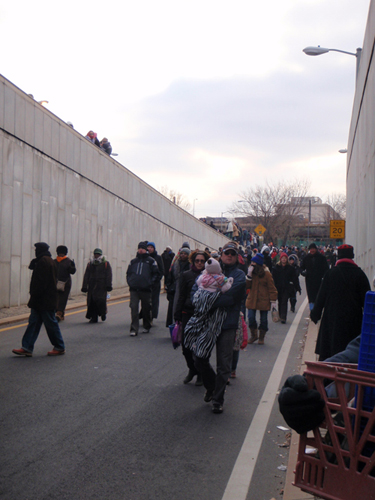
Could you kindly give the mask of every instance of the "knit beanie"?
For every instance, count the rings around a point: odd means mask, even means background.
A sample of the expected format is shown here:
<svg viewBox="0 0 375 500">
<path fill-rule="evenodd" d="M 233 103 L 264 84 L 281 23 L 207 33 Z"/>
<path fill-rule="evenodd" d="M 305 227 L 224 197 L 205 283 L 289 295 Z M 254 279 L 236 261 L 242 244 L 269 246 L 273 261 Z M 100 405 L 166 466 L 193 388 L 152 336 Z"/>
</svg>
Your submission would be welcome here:
<svg viewBox="0 0 375 500">
<path fill-rule="evenodd" d="M 343 258 L 353 259 L 354 257 L 354 250 L 353 246 L 345 244 L 344 244 L 338 247 L 338 259 L 345 259 Z"/>
<path fill-rule="evenodd" d="M 62 245 L 61 245 L 56 248 L 56 253 L 58 254 L 62 254 L 67 255 L 68 251 L 68 248 L 66 246 Z"/>
<path fill-rule="evenodd" d="M 280 254 L 280 261 L 282 257 L 286 257 L 288 260 L 288 256 L 287 253 L 283 252 Z"/>
<path fill-rule="evenodd" d="M 147 245 L 148 245 L 147 241 L 141 241 L 138 245 L 138 249 L 143 249 L 147 251 Z"/>
<path fill-rule="evenodd" d="M 317 249 L 317 247 L 315 243 L 311 243 L 308 248 L 309 249 L 313 249 L 311 248 Z"/>
<path fill-rule="evenodd" d="M 260 266 L 263 266 L 264 260 L 264 256 L 262 254 L 258 253 L 251 259 L 251 262 L 254 262 Z"/>
<path fill-rule="evenodd" d="M 35 248 L 35 252 L 36 256 L 37 257 L 42 254 L 48 252 L 49 246 L 47 243 L 43 242 L 39 242 L 34 244 Z"/>
<path fill-rule="evenodd" d="M 179 253 L 185 253 L 189 255 L 191 251 L 190 248 L 191 247 L 185 246 L 185 243 L 184 246 L 179 249 Z"/>
<path fill-rule="evenodd" d="M 148 241 L 147 246 L 151 246 L 155 249 L 153 250 L 156 250 L 155 243 L 153 242 L 149 242 Z"/>
</svg>

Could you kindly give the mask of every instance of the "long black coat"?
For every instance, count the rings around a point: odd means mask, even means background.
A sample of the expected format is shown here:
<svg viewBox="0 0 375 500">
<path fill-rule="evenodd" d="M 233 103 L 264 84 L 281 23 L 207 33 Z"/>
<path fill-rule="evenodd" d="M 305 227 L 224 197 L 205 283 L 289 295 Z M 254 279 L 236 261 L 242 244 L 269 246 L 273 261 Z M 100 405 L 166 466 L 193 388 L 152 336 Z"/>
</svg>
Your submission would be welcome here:
<svg viewBox="0 0 375 500">
<path fill-rule="evenodd" d="M 278 296 L 281 297 L 284 293 L 288 293 L 288 297 L 294 296 L 297 291 L 301 291 L 301 289 L 298 277 L 296 270 L 293 266 L 288 263 L 283 267 L 280 261 L 274 268 L 272 273 L 274 282 L 278 292 Z"/>
<path fill-rule="evenodd" d="M 87 302 L 88 307 L 86 317 L 86 318 L 91 319 L 95 313 L 100 316 L 106 315 L 107 309 L 107 292 L 112 290 L 112 270 L 109 262 L 103 259 L 103 261 L 99 263 L 92 261 L 88 263 L 86 269 L 83 280 L 82 289 L 88 291 Z"/>
<path fill-rule="evenodd" d="M 189 314 L 190 318 L 194 312 L 194 307 L 192 303 L 191 296 L 191 291 L 194 284 L 196 280 L 201 273 L 201 271 L 199 271 L 194 268 L 189 270 L 182 273 L 180 287 L 180 291 L 176 306 L 175 315 L 174 314 L 175 320 L 181 321 L 182 317 L 182 312 Z"/>
<path fill-rule="evenodd" d="M 44 256 L 39 259 L 36 262 L 31 279 L 30 286 L 30 298 L 28 303 L 28 307 L 40 311 L 55 311 L 57 303 L 57 295 L 58 293 L 56 288 L 57 276 L 57 270 L 56 265 L 52 258 L 48 256 Z"/>
<path fill-rule="evenodd" d="M 57 267 L 57 280 L 60 281 L 65 282 L 64 292 L 58 292 L 57 311 L 64 312 L 66 307 L 67 302 L 71 288 L 72 282 L 71 275 L 76 274 L 76 269 L 74 261 L 67 257 L 59 262 L 56 258 L 54 261 Z"/>
<path fill-rule="evenodd" d="M 310 314 L 311 319 L 316 323 L 322 316 L 315 353 L 320 355 L 318 360 L 323 361 L 346 348 L 347 344 L 361 333 L 363 309 L 366 292 L 370 290 L 370 284 L 364 272 L 353 263 L 341 262 L 325 274 L 321 287 L 315 301 L 313 309 Z"/>
<path fill-rule="evenodd" d="M 304 258 L 301 265 L 301 270 L 302 274 L 306 279 L 306 286 L 309 303 L 314 303 L 320 287 L 323 278 L 329 267 L 325 256 L 317 251 L 314 255 L 308 253 Z"/>
</svg>

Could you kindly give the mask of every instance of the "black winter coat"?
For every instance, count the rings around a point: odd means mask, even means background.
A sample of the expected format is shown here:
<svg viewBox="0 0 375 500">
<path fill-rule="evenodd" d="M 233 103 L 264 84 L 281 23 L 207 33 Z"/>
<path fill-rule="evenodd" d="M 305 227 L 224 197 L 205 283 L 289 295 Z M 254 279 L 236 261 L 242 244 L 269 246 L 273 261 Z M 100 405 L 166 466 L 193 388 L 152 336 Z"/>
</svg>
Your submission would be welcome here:
<svg viewBox="0 0 375 500">
<path fill-rule="evenodd" d="M 58 294 L 57 311 L 64 311 L 66 306 L 69 295 L 71 288 L 72 282 L 71 275 L 76 274 L 76 269 L 74 261 L 69 258 L 70 257 L 66 257 L 59 262 L 56 258 L 54 261 L 57 267 L 57 280 L 60 281 L 65 282 L 64 292 L 59 291 Z"/>
<path fill-rule="evenodd" d="M 294 296 L 296 291 L 301 291 L 301 289 L 299 281 L 298 276 L 294 267 L 288 263 L 283 267 L 280 262 L 275 266 L 274 266 L 272 274 L 273 276 L 274 283 L 277 289 L 279 299 L 286 292 L 288 293 L 288 297 Z"/>
<path fill-rule="evenodd" d="M 132 291 L 147 291 L 151 292 L 154 284 L 158 282 L 160 278 L 158 266 L 155 260 L 147 254 L 141 254 L 137 253 L 137 256 L 130 263 L 127 270 L 126 277 L 129 288 Z"/>
<path fill-rule="evenodd" d="M 182 317 L 182 312 L 186 313 L 192 316 L 194 312 L 194 307 L 191 300 L 191 291 L 194 284 L 196 280 L 201 273 L 201 271 L 199 271 L 194 268 L 184 272 L 181 277 L 180 287 L 180 291 L 178 299 L 176 305 L 175 314 L 174 316 L 176 321 L 181 321 Z"/>
<path fill-rule="evenodd" d="M 329 267 L 325 256 L 317 251 L 314 255 L 310 253 L 306 255 L 302 262 L 301 266 L 301 270 L 302 274 L 306 279 L 306 286 L 309 303 L 314 303 L 320 287 L 323 278 Z"/>
<path fill-rule="evenodd" d="M 175 252 L 174 254 L 171 250 L 170 252 L 166 250 L 162 253 L 161 257 L 163 261 L 164 269 L 164 277 L 167 278 L 173 259 L 175 256 Z"/>
<path fill-rule="evenodd" d="M 155 251 L 151 254 L 148 255 L 155 260 L 157 264 L 159 272 L 159 281 L 161 280 L 164 275 L 164 265 L 162 257 L 156 252 L 158 251 Z"/>
<path fill-rule="evenodd" d="M 50 256 L 44 256 L 39 259 L 34 261 L 33 271 L 30 284 L 30 298 L 28 303 L 28 307 L 40 311 L 55 311 L 57 304 L 57 295 L 58 293 L 56 288 L 57 278 L 57 271 L 56 264 Z"/>
<path fill-rule="evenodd" d="M 88 292 L 87 299 L 88 310 L 86 316 L 89 320 L 92 316 L 93 312 L 91 307 L 92 301 L 96 307 L 96 311 L 99 316 L 106 314 L 107 310 L 106 301 L 107 303 L 107 293 L 112 290 L 112 270 L 109 262 L 104 259 L 99 263 L 93 260 L 88 263 L 86 269 L 83 280 L 82 291 Z"/>
<path fill-rule="evenodd" d="M 321 287 L 315 301 L 313 309 L 309 315 L 316 324 L 322 316 L 315 353 L 320 355 L 318 360 L 322 361 L 344 350 L 350 341 L 357 337 L 361 332 L 363 309 L 366 292 L 370 290 L 370 285 L 367 277 L 363 271 L 353 263 L 343 262 L 338 264 L 325 274 Z"/>
</svg>

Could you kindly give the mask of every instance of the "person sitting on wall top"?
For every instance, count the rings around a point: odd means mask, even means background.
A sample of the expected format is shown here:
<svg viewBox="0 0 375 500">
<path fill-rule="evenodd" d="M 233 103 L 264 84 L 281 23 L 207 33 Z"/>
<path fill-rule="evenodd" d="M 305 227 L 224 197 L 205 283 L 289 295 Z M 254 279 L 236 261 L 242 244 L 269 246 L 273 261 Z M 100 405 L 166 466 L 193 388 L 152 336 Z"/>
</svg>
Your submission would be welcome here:
<svg viewBox="0 0 375 500">
<path fill-rule="evenodd" d="M 97 133 L 96 133 L 91 130 L 90 130 L 85 137 L 87 139 L 91 142 L 99 147 L 100 147 L 100 143 L 98 139 L 97 138 Z"/>
<path fill-rule="evenodd" d="M 109 155 L 111 155 L 112 151 L 112 147 L 110 143 L 106 137 L 104 137 L 100 142 L 100 148 Z"/>
</svg>

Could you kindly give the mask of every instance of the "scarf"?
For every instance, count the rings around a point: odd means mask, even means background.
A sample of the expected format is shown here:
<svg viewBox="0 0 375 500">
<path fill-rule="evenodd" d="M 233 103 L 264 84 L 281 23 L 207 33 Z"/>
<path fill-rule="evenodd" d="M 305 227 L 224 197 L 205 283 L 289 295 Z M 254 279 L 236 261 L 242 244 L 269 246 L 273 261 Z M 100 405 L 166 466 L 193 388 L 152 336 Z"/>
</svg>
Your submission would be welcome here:
<svg viewBox="0 0 375 500">
<path fill-rule="evenodd" d="M 56 258 L 57 262 L 59 262 L 59 263 L 63 260 L 67 258 L 66 254 L 65 256 L 62 257 L 58 256 Z"/>
<path fill-rule="evenodd" d="M 344 259 L 337 260 L 335 266 L 336 266 L 341 263 L 349 263 L 357 267 L 359 266 L 351 259 L 347 258 L 342 258 Z"/>
</svg>

